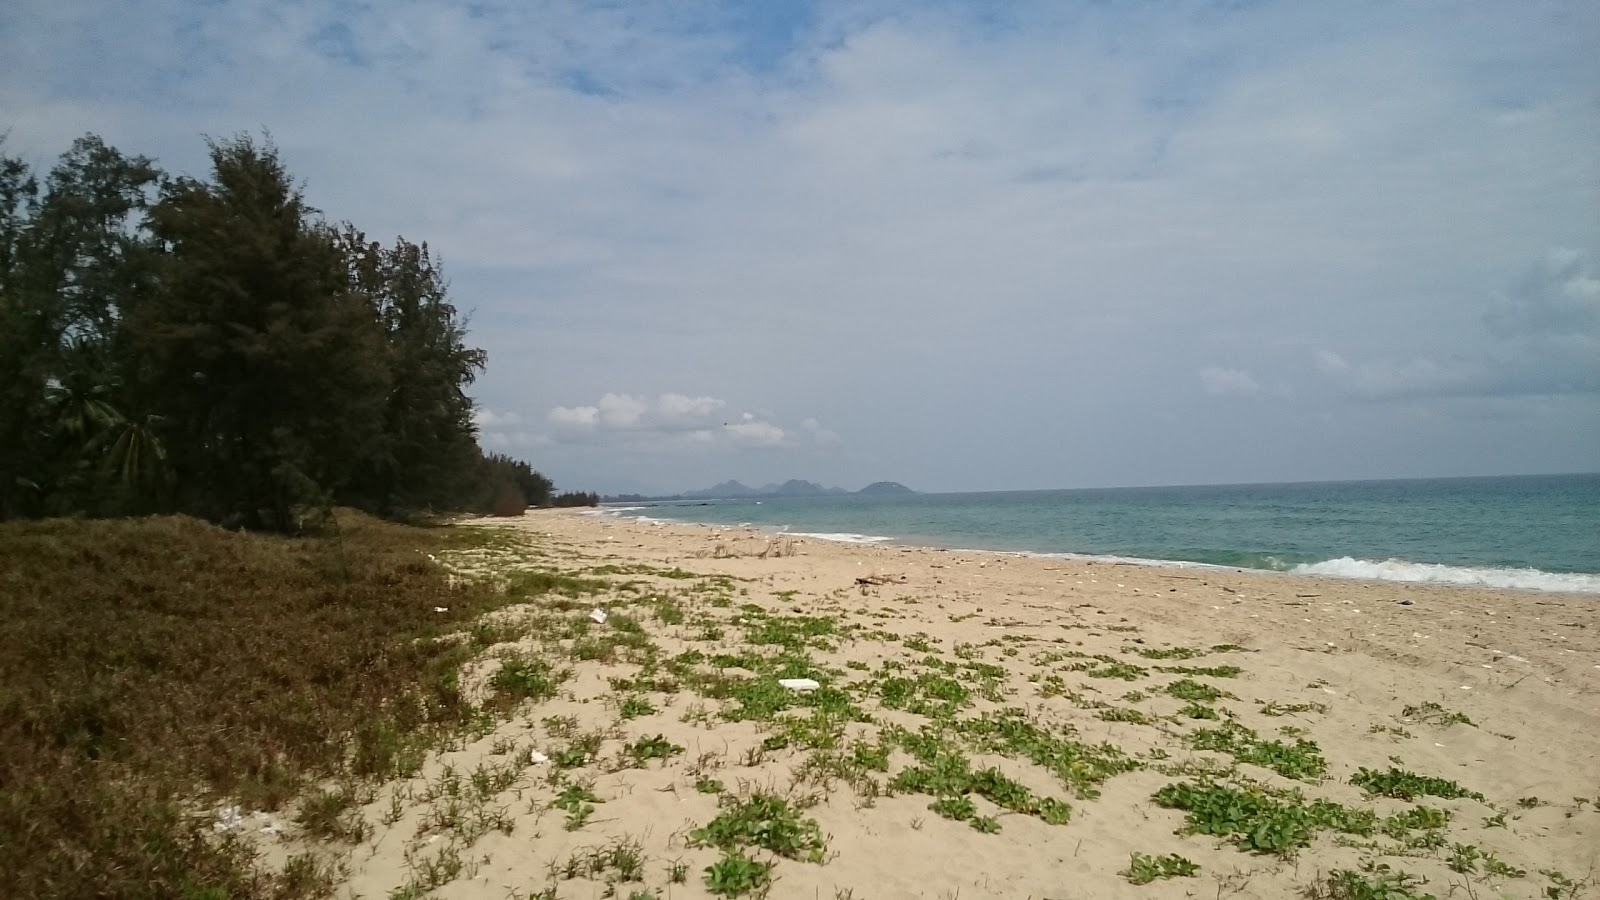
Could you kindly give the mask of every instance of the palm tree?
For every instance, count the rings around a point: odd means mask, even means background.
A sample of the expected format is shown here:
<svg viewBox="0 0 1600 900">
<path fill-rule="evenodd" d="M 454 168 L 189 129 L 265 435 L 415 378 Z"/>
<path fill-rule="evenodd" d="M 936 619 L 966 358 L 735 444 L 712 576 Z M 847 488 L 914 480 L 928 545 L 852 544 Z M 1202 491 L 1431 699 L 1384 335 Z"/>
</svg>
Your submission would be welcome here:
<svg viewBox="0 0 1600 900">
<path fill-rule="evenodd" d="M 117 423 L 103 435 L 105 448 L 102 462 L 106 473 L 115 476 L 124 488 L 135 489 L 144 488 L 156 483 L 162 474 L 167 451 L 156 433 L 156 426 L 163 418 L 156 415 L 145 415 L 142 420 L 126 419 L 119 415 Z"/>
</svg>

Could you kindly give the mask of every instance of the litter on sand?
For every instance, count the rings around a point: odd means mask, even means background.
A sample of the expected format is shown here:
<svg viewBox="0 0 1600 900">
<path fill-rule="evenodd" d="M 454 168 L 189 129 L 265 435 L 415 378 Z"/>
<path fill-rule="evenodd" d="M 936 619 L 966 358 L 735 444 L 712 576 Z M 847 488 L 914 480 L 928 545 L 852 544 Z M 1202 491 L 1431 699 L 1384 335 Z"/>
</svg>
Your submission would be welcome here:
<svg viewBox="0 0 1600 900">
<path fill-rule="evenodd" d="M 607 619 L 607 613 L 603 610 L 599 608 L 594 608 L 589 615 L 589 618 L 597 624 L 604 624 Z"/>
<path fill-rule="evenodd" d="M 230 806 L 222 808 L 217 811 L 217 819 L 213 826 L 214 830 L 218 832 L 229 832 L 241 828 L 243 824 L 243 817 L 239 806 Z"/>
<path fill-rule="evenodd" d="M 792 690 L 801 691 L 812 691 L 817 690 L 820 686 L 819 682 L 808 678 L 788 678 L 779 680 L 779 684 L 784 687 Z"/>
</svg>

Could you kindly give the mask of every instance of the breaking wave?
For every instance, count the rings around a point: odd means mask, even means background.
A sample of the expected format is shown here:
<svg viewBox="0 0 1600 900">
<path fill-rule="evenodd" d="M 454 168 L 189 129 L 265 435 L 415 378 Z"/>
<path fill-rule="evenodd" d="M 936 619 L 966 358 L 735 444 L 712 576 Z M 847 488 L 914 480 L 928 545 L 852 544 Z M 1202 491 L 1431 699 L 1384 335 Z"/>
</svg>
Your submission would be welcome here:
<svg viewBox="0 0 1600 900">
<path fill-rule="evenodd" d="M 1287 570 L 1294 574 L 1301 574 L 1420 583 L 1471 585 L 1498 588 L 1555 592 L 1600 593 L 1600 574 L 1576 573 L 1554 573 L 1531 568 L 1468 567 L 1429 563 L 1419 563 L 1396 559 L 1381 561 L 1358 559 L 1347 556 L 1320 562 L 1297 565 Z"/>
</svg>

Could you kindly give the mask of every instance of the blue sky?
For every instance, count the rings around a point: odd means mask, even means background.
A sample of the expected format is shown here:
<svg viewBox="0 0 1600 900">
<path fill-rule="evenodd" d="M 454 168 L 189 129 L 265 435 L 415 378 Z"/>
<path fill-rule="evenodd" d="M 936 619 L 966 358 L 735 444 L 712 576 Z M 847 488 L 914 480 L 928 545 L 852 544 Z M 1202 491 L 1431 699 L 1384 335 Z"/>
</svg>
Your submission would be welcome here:
<svg viewBox="0 0 1600 900">
<path fill-rule="evenodd" d="M 491 366 L 476 388 L 485 443 L 528 458 L 567 487 L 652 491 L 801 477 L 852 487 L 883 478 L 944 490 L 1574 471 L 1600 469 L 1600 73 L 1587 44 L 1600 30 L 1600 7 L 1587 2 L 672 3 L 19 1 L 0 10 L 0 123 L 9 149 L 43 165 L 89 130 L 178 172 L 203 174 L 203 136 L 269 128 L 315 207 L 379 236 L 402 234 L 437 248 Z"/>
</svg>

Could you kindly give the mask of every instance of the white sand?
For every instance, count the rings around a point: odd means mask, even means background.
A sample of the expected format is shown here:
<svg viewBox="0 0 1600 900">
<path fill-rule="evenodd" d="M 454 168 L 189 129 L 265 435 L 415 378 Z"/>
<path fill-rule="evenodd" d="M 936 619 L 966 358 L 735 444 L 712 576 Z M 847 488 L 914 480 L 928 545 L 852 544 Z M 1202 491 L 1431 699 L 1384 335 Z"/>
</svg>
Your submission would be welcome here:
<svg viewBox="0 0 1600 900">
<path fill-rule="evenodd" d="M 463 869 L 433 892 L 442 898 L 566 897 L 708 897 L 702 873 L 721 853 L 687 838 L 719 813 L 717 797 L 696 791 L 697 777 L 718 778 L 734 795 L 762 788 L 804 804 L 828 837 L 825 863 L 777 859 L 770 897 L 941 898 L 1294 897 L 1329 871 L 1379 863 L 1428 879 L 1417 891 L 1443 897 L 1599 896 L 1592 882 L 1563 890 L 1546 869 L 1580 882 L 1600 870 L 1600 600 L 1589 597 L 1126 565 L 772 538 L 739 529 L 644 524 L 564 512 L 541 512 L 486 526 L 515 528 L 542 557 L 478 554 L 460 565 L 478 575 L 516 565 L 577 571 L 603 564 L 651 570 L 610 579 L 635 581 L 639 591 L 585 599 L 559 615 L 583 619 L 594 604 L 642 621 L 665 659 L 687 649 L 736 654 L 748 649 L 732 620 L 746 602 L 776 615 L 830 616 L 855 633 L 831 650 L 812 650 L 824 683 L 859 684 L 892 660 L 914 666 L 925 654 L 900 640 L 921 632 L 940 658 L 1002 666 L 1007 694 L 998 702 L 978 698 L 963 718 L 1011 706 L 1084 744 L 1114 743 L 1143 764 L 1107 780 L 1098 799 L 1079 799 L 1050 772 L 1024 759 L 969 751 L 974 768 L 993 765 L 1042 796 L 1065 798 L 1073 807 L 1071 823 L 1058 826 L 974 800 L 1002 829 L 991 835 L 929 811 L 932 796 L 912 792 L 866 800 L 844 783 L 794 782 L 810 751 L 790 748 L 747 759 L 771 727 L 718 718 L 722 703 L 683 692 L 645 694 L 658 712 L 623 720 L 609 680 L 637 673 L 634 663 L 559 660 L 575 672 L 556 699 L 523 709 L 488 735 L 431 760 L 410 784 L 386 786 L 366 811 L 374 836 L 346 854 L 351 896 L 379 898 L 423 877 L 431 860 L 456 853 Z M 1218 723 L 1175 716 L 1183 702 L 1160 691 L 1181 676 L 1154 667 L 1231 665 L 1245 669 L 1237 678 L 1194 678 L 1238 696 L 1216 704 L 1265 740 L 1294 741 L 1281 727 L 1299 728 L 1328 761 L 1327 778 L 1308 784 L 1244 763 L 1240 777 L 1388 815 L 1416 804 L 1367 796 L 1347 781 L 1359 767 L 1405 769 L 1458 782 L 1487 800 L 1424 798 L 1415 801 L 1451 812 L 1444 848 L 1397 857 L 1348 844 L 1374 840 L 1321 831 L 1292 859 L 1243 852 L 1218 837 L 1179 834 L 1185 814 L 1151 802 L 1156 790 L 1231 757 L 1189 748 L 1182 735 Z M 611 729 L 598 763 L 564 773 L 568 782 L 589 780 L 601 801 L 583 827 L 568 832 L 565 812 L 551 809 L 553 763 L 511 762 L 529 748 L 554 757 L 566 744 L 543 720 L 569 714 L 584 728 Z M 606 885 L 615 872 L 568 879 L 560 866 L 571 854 L 623 840 L 637 841 L 646 859 L 642 881 Z M 425 797 L 426 788 L 485 765 L 505 766 L 514 781 L 482 805 Z M 1133 853 L 1181 855 L 1201 866 L 1199 874 L 1135 886 L 1121 875 Z M 613 765 L 623 741 L 660 733 L 686 752 L 636 769 Z M 1109 655 L 1147 670 L 1130 682 L 1071 669 L 1084 657 L 1051 658 L 1062 652 Z M 1525 875 L 1449 869 L 1453 844 L 1474 845 Z M 629 601 L 651 592 L 678 598 L 689 620 L 666 626 Z M 1427 702 L 1467 715 L 1475 725 L 1401 720 L 1402 708 Z M 730 606 L 718 606 L 706 580 L 661 577 L 673 568 L 735 577 Z M 1143 658 L 1137 649 L 1245 647 L 1188 660 Z M 921 726 L 921 717 L 881 707 L 863 691 L 861 704 L 880 721 Z M 501 814 L 510 834 L 462 824 L 474 808 Z M 1140 710 L 1153 724 L 1101 720 L 1096 704 Z M 1267 704 L 1324 704 L 1327 711 L 1265 716 Z M 572 643 L 552 645 L 535 633 L 518 643 L 557 659 Z M 466 681 L 480 692 L 496 661 L 473 666 Z M 305 845 L 291 834 L 270 848 L 276 858 Z M 535 604 L 496 616 L 514 622 L 549 605 Z M 914 761 L 899 750 L 882 782 Z M 721 640 L 700 640 L 710 620 L 723 623 Z M 1068 696 L 1041 689 L 1050 675 L 1060 678 Z M 850 724 L 850 736 L 875 734 L 877 725 Z M 683 884 L 670 880 L 675 860 L 688 869 Z M 857 585 L 863 576 L 894 576 L 881 585 Z M 1484 822 L 1504 811 L 1504 827 Z"/>
</svg>

